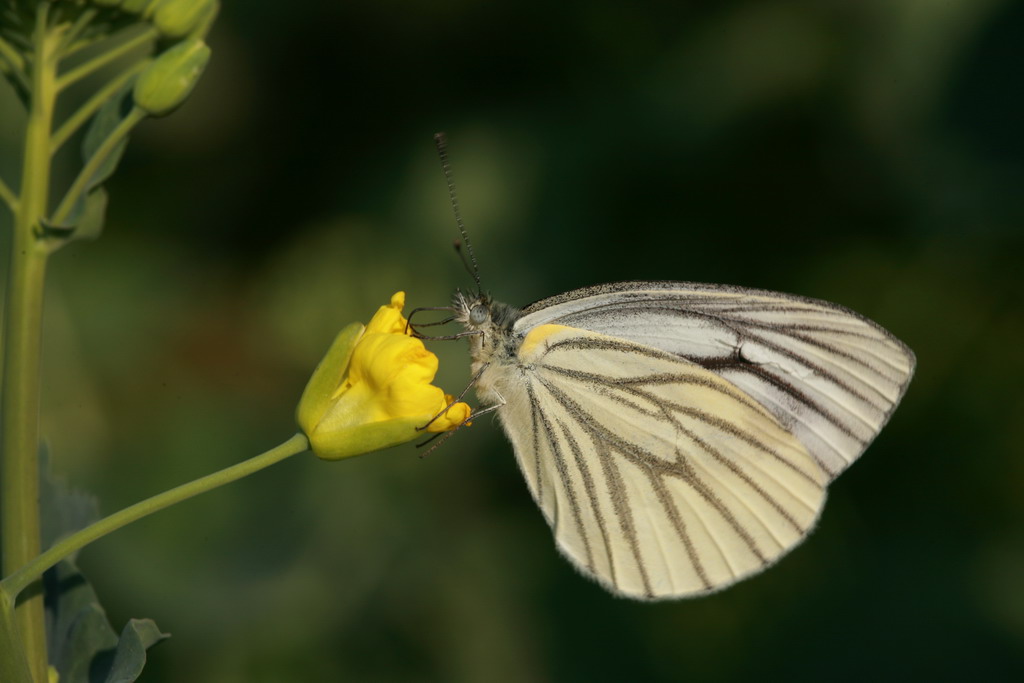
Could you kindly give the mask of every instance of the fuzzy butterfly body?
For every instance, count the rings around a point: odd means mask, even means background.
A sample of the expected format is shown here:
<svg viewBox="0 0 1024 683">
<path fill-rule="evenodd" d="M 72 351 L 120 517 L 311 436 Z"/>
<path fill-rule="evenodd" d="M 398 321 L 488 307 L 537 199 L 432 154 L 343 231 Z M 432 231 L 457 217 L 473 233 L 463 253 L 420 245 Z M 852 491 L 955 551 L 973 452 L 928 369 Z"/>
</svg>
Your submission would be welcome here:
<svg viewBox="0 0 1024 683">
<path fill-rule="evenodd" d="M 551 526 L 559 549 L 583 572 L 616 593 L 638 599 L 678 598 L 716 591 L 767 567 L 802 541 L 812 529 L 824 504 L 827 484 L 858 457 L 885 424 L 906 389 L 915 367 L 914 353 L 874 322 L 835 304 L 760 290 L 676 282 L 627 282 L 581 289 L 541 301 L 521 311 L 481 296 L 455 295 L 456 319 L 467 328 L 477 392 L 481 402 L 497 411 L 532 495 Z"/>
</svg>

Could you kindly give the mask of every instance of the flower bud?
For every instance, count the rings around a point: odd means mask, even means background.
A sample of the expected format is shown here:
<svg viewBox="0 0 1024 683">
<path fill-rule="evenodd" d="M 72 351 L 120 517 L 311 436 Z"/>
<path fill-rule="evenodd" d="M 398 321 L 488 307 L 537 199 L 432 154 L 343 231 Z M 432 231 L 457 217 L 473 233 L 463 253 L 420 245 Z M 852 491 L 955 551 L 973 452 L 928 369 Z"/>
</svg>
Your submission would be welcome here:
<svg viewBox="0 0 1024 683">
<path fill-rule="evenodd" d="M 194 28 L 214 9 L 215 0 L 162 0 L 153 10 L 152 23 L 165 38 L 181 38 L 191 33 Z"/>
<path fill-rule="evenodd" d="M 160 2 L 160 0 L 121 0 L 120 9 L 125 12 L 139 15 L 143 15 L 150 8 L 152 4 Z"/>
<path fill-rule="evenodd" d="M 310 441 L 312 452 L 324 459 L 339 459 L 382 449 L 412 440 L 427 432 L 440 432 L 454 429 L 462 425 L 470 415 L 469 405 L 455 400 L 432 383 L 438 364 L 436 356 L 425 349 L 423 342 L 407 333 L 407 322 L 400 312 L 404 304 L 404 292 L 393 295 L 390 305 L 381 307 L 366 328 L 357 323 L 343 329 L 311 377 L 297 409 L 297 421 Z"/>
<path fill-rule="evenodd" d="M 140 75 L 135 84 L 133 94 L 135 104 L 152 116 L 165 116 L 181 105 L 191 92 L 209 60 L 211 52 L 208 46 L 201 40 L 186 40 L 170 48 L 158 56 Z"/>
</svg>

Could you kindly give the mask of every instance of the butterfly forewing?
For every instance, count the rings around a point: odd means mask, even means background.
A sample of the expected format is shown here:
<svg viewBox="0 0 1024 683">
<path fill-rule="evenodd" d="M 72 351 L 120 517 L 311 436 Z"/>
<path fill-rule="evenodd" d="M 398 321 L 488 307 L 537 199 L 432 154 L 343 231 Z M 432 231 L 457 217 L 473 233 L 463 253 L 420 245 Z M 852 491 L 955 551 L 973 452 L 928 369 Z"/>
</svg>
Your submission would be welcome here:
<svg viewBox="0 0 1024 683">
<path fill-rule="evenodd" d="M 769 411 L 784 428 L 790 430 L 832 478 L 858 457 L 882 427 L 904 393 L 914 369 L 914 356 L 904 344 L 873 322 L 835 304 L 790 295 L 734 287 L 668 282 L 628 282 L 582 289 L 538 302 L 525 310 L 513 329 L 519 335 L 548 322 L 583 329 L 661 350 L 694 363 L 732 383 Z"/>
<path fill-rule="evenodd" d="M 559 548 L 581 569 L 615 591 L 632 597 L 651 599 L 677 597 L 716 590 L 764 568 L 798 543 L 813 525 L 823 504 L 828 476 L 799 439 L 759 402 L 730 382 L 682 356 L 616 337 L 558 325 L 535 326 L 525 337 L 513 364 L 494 364 L 480 381 L 493 387 L 507 403 L 498 411 L 534 497 L 553 529 Z"/>
</svg>

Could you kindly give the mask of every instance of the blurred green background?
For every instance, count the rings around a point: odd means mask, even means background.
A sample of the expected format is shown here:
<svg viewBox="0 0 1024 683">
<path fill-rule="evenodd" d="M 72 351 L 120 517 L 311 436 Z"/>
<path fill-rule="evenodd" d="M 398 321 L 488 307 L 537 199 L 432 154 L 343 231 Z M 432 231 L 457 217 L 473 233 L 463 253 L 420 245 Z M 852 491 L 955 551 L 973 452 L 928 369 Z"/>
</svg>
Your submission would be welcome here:
<svg viewBox="0 0 1024 683">
<path fill-rule="evenodd" d="M 717 2 L 291 3 L 250 0 L 226 5 L 210 38 L 214 59 L 189 103 L 168 119 L 143 123 L 110 184 L 109 223 L 99 242 L 71 245 L 52 259 L 46 312 L 44 426 L 55 467 L 73 486 L 98 493 L 104 513 L 264 450 L 294 433 L 292 413 L 307 377 L 340 326 L 369 317 L 397 289 L 407 290 L 410 307 L 446 304 L 452 290 L 468 280 L 450 246 L 456 232 L 431 135 L 447 130 L 456 181 L 486 285 L 498 299 L 520 305 L 579 286 L 632 278 L 696 280 L 783 290 L 839 302 L 877 320 L 917 351 L 919 369 L 901 408 L 864 458 L 834 484 L 820 527 L 805 544 L 768 572 L 709 598 L 645 605 L 612 597 L 580 576 L 558 555 L 496 423 L 482 419 L 422 460 L 412 445 L 336 464 L 304 456 L 145 520 L 88 548 L 80 558 L 118 630 L 129 617 L 151 617 L 174 638 L 153 651 L 142 681 L 379 681 L 1024 680 L 1024 397 L 1022 393 L 1024 170 L 1024 4 L 1000 0 L 728 1 Z M 0 99 L 0 174 L 15 177 L 22 118 L 6 85 Z M 461 343 L 441 343 L 440 385 L 455 393 L 468 381 L 468 359 Z"/>
</svg>

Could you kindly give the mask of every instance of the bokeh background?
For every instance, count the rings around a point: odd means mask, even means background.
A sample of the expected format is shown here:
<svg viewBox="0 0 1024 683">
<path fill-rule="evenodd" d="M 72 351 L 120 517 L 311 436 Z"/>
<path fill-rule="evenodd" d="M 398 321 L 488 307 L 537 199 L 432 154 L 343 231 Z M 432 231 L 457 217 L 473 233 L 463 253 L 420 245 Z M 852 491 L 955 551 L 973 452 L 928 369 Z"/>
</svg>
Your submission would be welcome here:
<svg viewBox="0 0 1024 683">
<path fill-rule="evenodd" d="M 72 485 L 98 494 L 104 513 L 260 452 L 294 433 L 293 410 L 307 377 L 340 326 L 367 317 L 397 289 L 407 290 L 410 306 L 439 305 L 468 280 L 451 248 L 455 228 L 431 135 L 447 130 L 458 190 L 487 288 L 499 299 L 519 305 L 579 286 L 632 278 L 709 281 L 789 291 L 842 303 L 880 322 L 916 350 L 920 367 L 902 406 L 864 458 L 836 482 L 820 526 L 807 542 L 770 571 L 721 593 L 694 601 L 642 604 L 616 599 L 581 577 L 557 554 L 497 425 L 482 419 L 422 460 L 412 445 L 336 464 L 303 456 L 145 520 L 88 548 L 80 558 L 118 630 L 129 617 L 151 617 L 174 638 L 153 650 L 142 681 L 462 681 L 1024 680 L 1024 277 L 1024 88 L 1024 5 L 1006 0 L 734 0 L 715 2 L 278 2 L 227 3 L 210 40 L 215 55 L 192 99 L 177 114 L 141 125 L 112 181 L 109 223 L 99 242 L 69 246 L 52 260 L 46 313 L 44 425 L 55 468 Z M 21 119 L 6 84 L 0 92 L 0 173 L 16 171 Z M 452 393 L 469 380 L 465 348 L 454 342 L 431 344 L 442 360 L 439 382 Z"/>
</svg>

